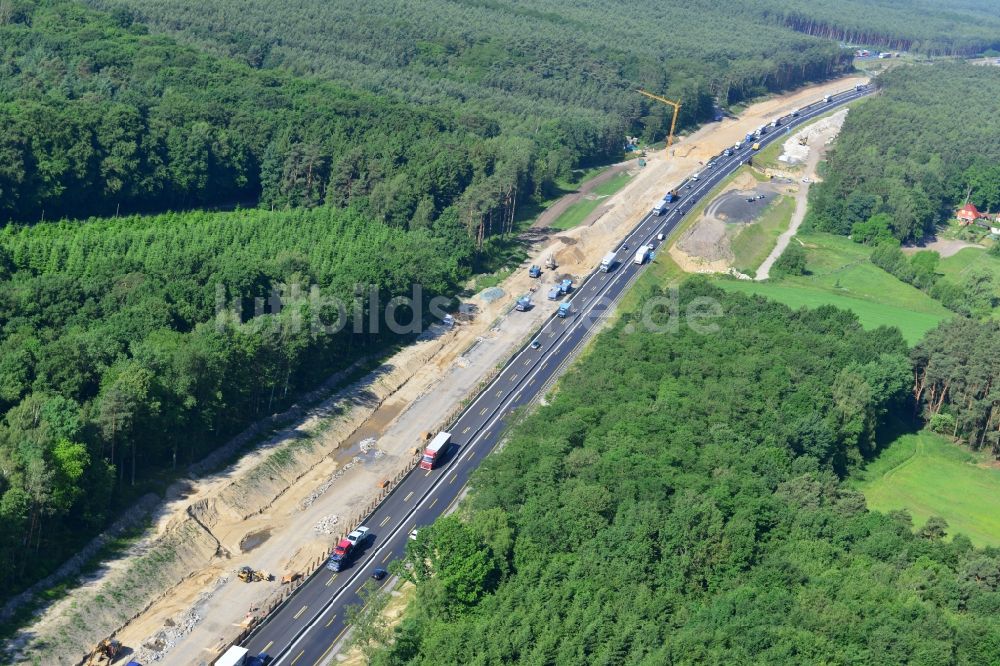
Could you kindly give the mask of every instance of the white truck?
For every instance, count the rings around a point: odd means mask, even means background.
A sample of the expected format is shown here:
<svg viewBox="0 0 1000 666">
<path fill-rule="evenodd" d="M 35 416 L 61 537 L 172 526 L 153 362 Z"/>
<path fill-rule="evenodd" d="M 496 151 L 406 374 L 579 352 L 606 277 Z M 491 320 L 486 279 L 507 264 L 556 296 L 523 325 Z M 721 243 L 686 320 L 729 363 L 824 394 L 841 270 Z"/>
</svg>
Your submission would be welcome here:
<svg viewBox="0 0 1000 666">
<path fill-rule="evenodd" d="M 600 267 L 600 271 L 605 273 L 610 272 L 613 268 L 616 262 L 616 252 L 610 252 L 605 255 L 601 262 Z"/>
<path fill-rule="evenodd" d="M 652 213 L 657 216 L 663 215 L 668 207 L 666 201 L 660 200 L 652 209 Z"/>
<path fill-rule="evenodd" d="M 249 649 L 237 646 L 232 646 L 221 656 L 214 662 L 214 666 L 241 666 L 247 662 L 247 657 Z"/>
<path fill-rule="evenodd" d="M 634 258 L 634 264 L 638 265 L 642 265 L 647 260 L 652 249 L 652 247 L 648 245 L 640 247 L 636 252 Z"/>
</svg>

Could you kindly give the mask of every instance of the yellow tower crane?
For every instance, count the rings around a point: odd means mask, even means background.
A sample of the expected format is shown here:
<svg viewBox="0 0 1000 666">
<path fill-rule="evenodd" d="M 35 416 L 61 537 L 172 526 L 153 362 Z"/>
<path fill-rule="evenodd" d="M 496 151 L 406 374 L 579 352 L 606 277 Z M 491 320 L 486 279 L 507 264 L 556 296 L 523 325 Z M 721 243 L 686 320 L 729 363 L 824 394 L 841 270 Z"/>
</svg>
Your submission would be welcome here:
<svg viewBox="0 0 1000 666">
<path fill-rule="evenodd" d="M 672 145 L 675 129 L 681 103 L 670 100 L 641 89 L 636 91 L 647 97 L 673 107 L 673 115 L 666 148 L 668 152 Z"/>
</svg>

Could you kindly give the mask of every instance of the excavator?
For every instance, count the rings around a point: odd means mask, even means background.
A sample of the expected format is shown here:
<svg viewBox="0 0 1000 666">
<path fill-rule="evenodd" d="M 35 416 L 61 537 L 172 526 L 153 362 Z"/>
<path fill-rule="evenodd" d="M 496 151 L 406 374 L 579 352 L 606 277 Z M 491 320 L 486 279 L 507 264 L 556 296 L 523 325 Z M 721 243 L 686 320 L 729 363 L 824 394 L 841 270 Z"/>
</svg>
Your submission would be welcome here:
<svg viewBox="0 0 1000 666">
<path fill-rule="evenodd" d="M 112 663 L 122 654 L 123 646 L 121 642 L 112 638 L 108 638 L 101 641 L 88 657 L 85 666 L 98 666 Z"/>
<path fill-rule="evenodd" d="M 243 566 L 237 571 L 237 575 L 240 580 L 247 583 L 262 581 L 269 581 L 273 579 L 273 576 L 267 572 L 262 570 L 256 570 L 248 566 Z"/>
</svg>

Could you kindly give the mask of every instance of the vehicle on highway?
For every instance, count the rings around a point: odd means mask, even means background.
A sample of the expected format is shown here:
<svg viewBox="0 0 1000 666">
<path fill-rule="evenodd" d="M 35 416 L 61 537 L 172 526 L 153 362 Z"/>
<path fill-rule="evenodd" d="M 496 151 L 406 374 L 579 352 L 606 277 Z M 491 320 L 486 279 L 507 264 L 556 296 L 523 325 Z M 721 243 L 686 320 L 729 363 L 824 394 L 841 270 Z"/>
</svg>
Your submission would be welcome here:
<svg viewBox="0 0 1000 666">
<path fill-rule="evenodd" d="M 755 142 L 752 146 L 752 150 L 754 151 L 758 151 L 760 148 L 760 144 L 759 142 Z"/>
<path fill-rule="evenodd" d="M 529 345 L 531 349 L 539 349 L 541 346 L 540 340 L 536 338 Z"/>
<path fill-rule="evenodd" d="M 668 206 L 666 201 L 659 201 L 652 209 L 652 214 L 659 216 L 663 214 L 668 210 Z"/>
<path fill-rule="evenodd" d="M 565 301 L 561 303 L 557 312 L 557 316 L 560 318 L 566 318 L 570 313 L 570 301 Z"/>
<path fill-rule="evenodd" d="M 616 261 L 616 252 L 610 252 L 605 255 L 601 262 L 600 267 L 600 271 L 605 273 L 609 272 L 614 268 Z"/>
<path fill-rule="evenodd" d="M 351 542 L 354 547 L 367 540 L 371 536 L 369 528 L 364 526 L 359 526 L 359 527 L 347 535 L 346 539 Z"/>
<path fill-rule="evenodd" d="M 645 263 L 648 258 L 651 251 L 651 246 L 643 246 L 638 249 L 637 250 L 634 257 L 634 264 L 641 265 Z"/>
<path fill-rule="evenodd" d="M 371 576 L 374 580 L 379 581 L 383 580 L 388 574 L 387 570 L 383 568 L 379 567 L 372 572 Z"/>
<path fill-rule="evenodd" d="M 256 656 L 251 656 L 248 649 L 240 646 L 232 646 L 221 656 L 214 662 L 214 666 L 266 666 L 273 661 L 271 657 L 265 653 L 261 653 Z"/>
<path fill-rule="evenodd" d="M 723 156 L 727 157 L 731 156 L 733 152 L 732 149 L 728 148 L 723 151 Z"/>
<path fill-rule="evenodd" d="M 826 103 L 828 103 L 832 101 L 833 100 L 833 96 L 831 95 L 826 95 L 823 100 Z"/>
<path fill-rule="evenodd" d="M 677 201 L 680 197 L 676 190 L 672 190 L 666 194 L 663 199 L 667 204 L 673 203 Z"/>
<path fill-rule="evenodd" d="M 691 180 L 698 181 L 700 177 L 701 174 L 698 172 L 696 172 L 691 175 Z"/>
<path fill-rule="evenodd" d="M 664 232 L 660 232 L 657 236 L 657 240 L 661 241 L 661 242 L 665 240 L 666 235 Z"/>
<path fill-rule="evenodd" d="M 738 142 L 734 144 L 733 149 L 733 150 L 737 151 L 741 150 L 742 146 L 742 142 Z"/>
<path fill-rule="evenodd" d="M 444 455 L 451 440 L 451 433 L 442 431 L 437 434 L 425 448 L 419 465 L 421 469 L 431 470 L 437 467 Z"/>
<path fill-rule="evenodd" d="M 409 534 L 409 540 L 415 541 L 418 539 L 419 529 L 414 528 Z"/>
</svg>

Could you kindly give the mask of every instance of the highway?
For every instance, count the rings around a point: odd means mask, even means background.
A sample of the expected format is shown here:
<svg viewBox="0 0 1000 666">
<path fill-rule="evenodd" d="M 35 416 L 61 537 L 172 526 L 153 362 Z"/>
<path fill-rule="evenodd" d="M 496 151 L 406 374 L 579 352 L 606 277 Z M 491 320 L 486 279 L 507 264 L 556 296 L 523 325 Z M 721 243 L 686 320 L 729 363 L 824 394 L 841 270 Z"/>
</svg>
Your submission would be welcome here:
<svg viewBox="0 0 1000 666">
<path fill-rule="evenodd" d="M 713 169 L 703 169 L 698 180 L 687 179 L 679 190 L 681 197 L 664 215 L 647 214 L 616 249 L 617 265 L 609 272 L 594 271 L 571 292 L 572 311 L 569 317 L 548 319 L 536 337 L 542 345 L 537 350 L 527 346 L 515 354 L 495 379 L 477 396 L 450 427 L 453 443 L 441 466 L 431 471 L 415 468 L 364 522 L 374 535 L 348 568 L 336 574 L 322 566 L 242 644 L 253 654 L 266 653 L 274 657 L 272 664 L 288 666 L 316 665 L 326 662 L 346 631 L 346 607 L 362 603 L 357 593 L 375 570 L 402 556 L 411 529 L 432 523 L 457 499 L 475 467 L 498 445 L 511 412 L 532 402 L 549 382 L 560 374 L 587 340 L 591 331 L 634 281 L 645 266 L 633 263 L 636 248 L 651 242 L 659 252 L 658 233 L 669 235 L 696 203 L 755 152 L 747 145 L 729 157 L 717 156 Z M 786 136 L 788 130 L 873 91 L 871 87 L 837 94 L 830 103 L 815 103 L 759 139 L 761 147 Z M 383 585 L 395 585 L 395 579 L 389 576 Z M 544 299 L 544 288 L 534 297 Z"/>
</svg>

